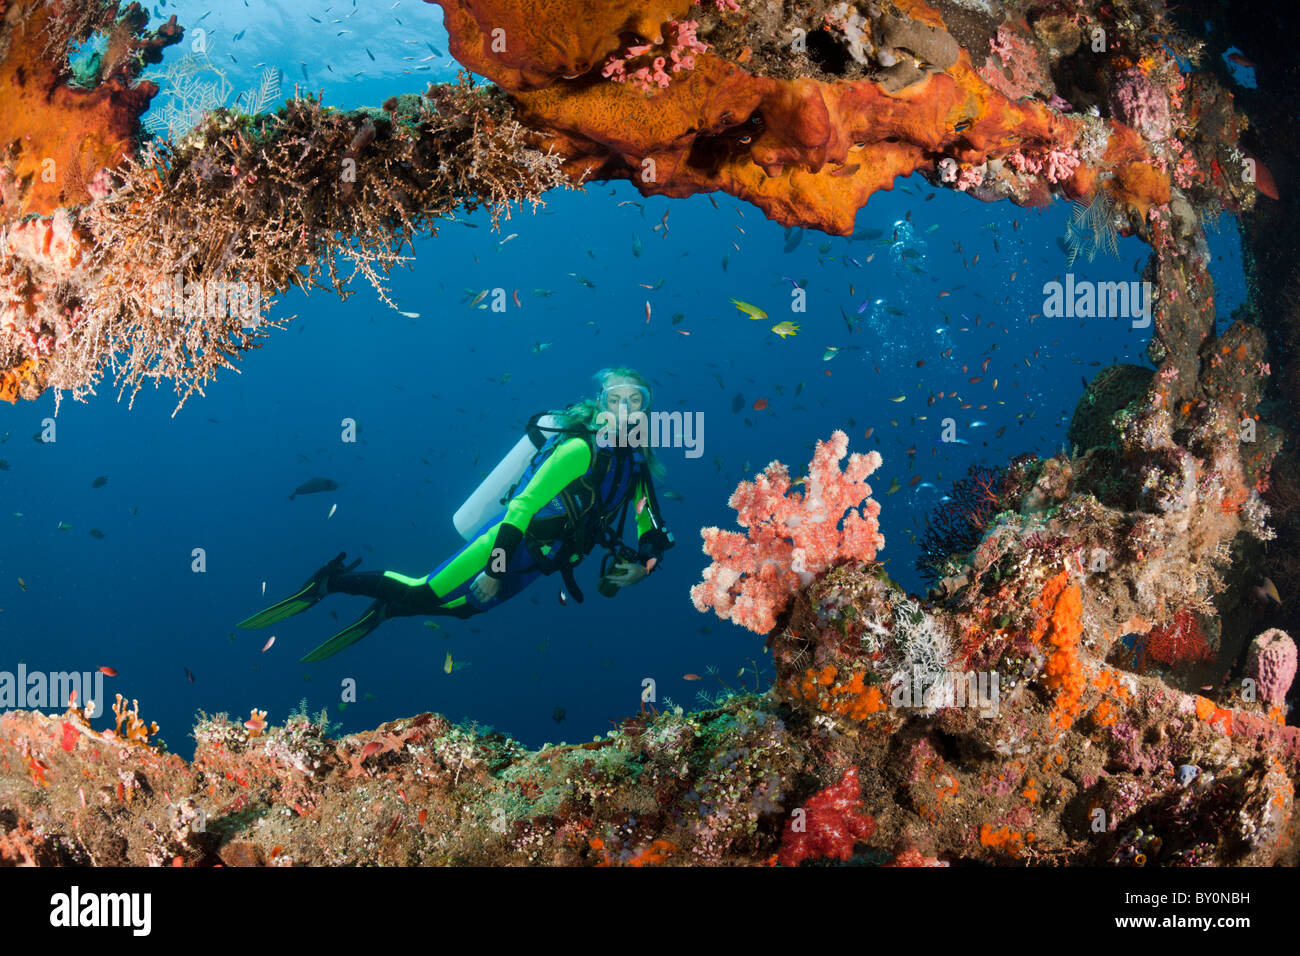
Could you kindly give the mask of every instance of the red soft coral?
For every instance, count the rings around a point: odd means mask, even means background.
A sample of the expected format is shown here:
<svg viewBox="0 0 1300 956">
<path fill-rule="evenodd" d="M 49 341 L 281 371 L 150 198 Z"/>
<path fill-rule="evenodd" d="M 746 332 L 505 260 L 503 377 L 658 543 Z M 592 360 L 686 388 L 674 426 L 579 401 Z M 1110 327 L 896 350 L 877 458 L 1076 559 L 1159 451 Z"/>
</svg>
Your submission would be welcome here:
<svg viewBox="0 0 1300 956">
<path fill-rule="evenodd" d="M 805 859 L 832 858 L 847 861 L 852 857 L 855 842 L 867 839 L 875 832 L 875 819 L 861 810 L 861 787 L 856 768 L 848 768 L 838 783 L 823 790 L 809 799 L 804 806 L 802 815 L 796 813 L 786 822 L 780 854 L 781 865 L 797 866 Z"/>
</svg>

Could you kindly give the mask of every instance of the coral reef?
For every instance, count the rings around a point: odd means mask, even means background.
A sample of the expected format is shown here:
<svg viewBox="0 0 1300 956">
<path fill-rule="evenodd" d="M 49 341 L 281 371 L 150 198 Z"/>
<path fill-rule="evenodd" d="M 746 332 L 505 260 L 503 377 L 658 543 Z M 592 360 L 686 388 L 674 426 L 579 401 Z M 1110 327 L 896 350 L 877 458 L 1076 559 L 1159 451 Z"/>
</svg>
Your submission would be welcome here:
<svg viewBox="0 0 1300 956">
<path fill-rule="evenodd" d="M 496 87 L 435 86 L 423 97 L 394 97 L 379 109 L 340 113 L 302 96 L 268 113 L 263 88 L 222 109 L 229 89 L 195 92 L 163 117 L 175 141 L 145 141 L 137 120 L 158 88 L 149 80 L 128 85 L 182 33 L 175 19 L 148 34 L 146 11 L 101 0 L 16 1 L 0 30 L 4 69 L 13 77 L 39 74 L 50 103 L 26 105 L 42 129 L 70 129 L 67 109 L 79 110 L 95 155 L 55 162 L 53 181 L 33 176 L 34 152 L 25 148 L 0 163 L 6 254 L 0 276 L 0 396 L 32 398 L 48 386 L 83 395 L 111 368 L 125 389 L 172 379 L 183 401 L 265 334 L 261 313 L 290 283 L 318 283 L 344 295 L 348 279 L 360 274 L 378 286 L 409 238 L 461 206 L 490 205 L 497 214 L 556 186 L 627 177 L 644 193 L 678 196 L 721 189 L 753 203 L 779 222 L 847 235 L 870 194 L 915 171 L 983 199 L 1042 205 L 1055 194 L 1086 204 L 1095 236 L 1105 245 L 1119 228 L 1164 243 L 1199 235 L 1196 208 L 1216 203 L 1247 209 L 1253 201 L 1236 143 L 1242 124 L 1211 76 L 1179 69 L 1200 55 L 1155 2 L 1117 5 L 1088 0 L 1067 11 L 1023 0 L 998 12 L 946 2 L 763 4 L 567 0 L 541 8 L 498 0 L 441 0 L 453 55 Z M 65 51 L 96 33 L 106 37 L 102 55 L 73 69 Z M 36 239 L 55 232 L 67 255 L 51 255 Z M 16 223 L 28 211 L 47 223 Z"/>
<path fill-rule="evenodd" d="M 1045 863 L 1179 865 L 1296 862 L 1293 782 L 1300 767 L 1300 733 L 1246 699 L 1214 701 L 1105 664 L 1086 577 L 1043 554 L 1022 572 L 1021 595 L 1001 605 L 1012 620 L 993 628 L 981 607 L 929 616 L 869 567 L 842 564 L 811 583 L 768 638 L 778 675 L 768 694 L 730 694 L 706 711 L 636 715 L 602 739 L 529 751 L 503 735 L 425 714 L 333 741 L 305 715 L 251 730 L 220 715 L 199 720 L 191 764 L 147 744 L 126 747 L 116 734 L 96 732 L 74 707 L 60 717 L 16 710 L 0 717 L 0 858 L 46 864 L 300 865 L 313 864 L 746 865 Z M 954 659 L 927 675 L 922 696 L 889 675 L 941 627 L 953 627 Z M 939 680 L 949 665 L 1002 676 L 1000 684 Z M 838 706 L 861 696 L 873 706 Z"/>
<path fill-rule="evenodd" d="M 964 507 L 936 517 L 926 556 L 938 585 L 924 600 L 904 594 L 873 559 L 883 543 L 866 481 L 879 457 L 848 454 L 842 433 L 818 445 L 802 494 L 778 462 L 731 497 L 745 534 L 706 529 L 712 567 L 692 594 L 697 606 L 766 635 L 776 675 L 767 692 L 724 696 L 706 711 L 637 715 L 604 739 L 528 750 L 508 738 L 426 714 L 337 740 L 303 715 L 275 727 L 256 709 L 246 722 L 201 718 L 193 763 L 159 750 L 137 711 L 118 699 L 116 731 L 97 732 L 76 707 L 57 717 L 16 711 L 0 717 L 0 860 L 32 863 L 518 863 L 578 865 L 1044 863 L 1175 865 L 1297 863 L 1294 785 L 1300 770 L 1300 730 L 1286 724 L 1296 645 L 1260 619 L 1295 612 L 1252 599 L 1252 562 L 1274 537 L 1269 508 L 1292 544 L 1300 533 L 1300 468 L 1275 415 L 1293 429 L 1300 376 L 1271 382 L 1267 348 L 1300 343 L 1294 262 L 1269 258 L 1270 235 L 1251 224 L 1249 249 L 1275 283 L 1269 303 L 1218 316 L 1202 224 L 1225 209 L 1296 229 L 1259 205 L 1291 196 L 1246 149 L 1247 126 L 1220 76 L 1158 2 L 1000 3 L 813 3 L 440 0 L 457 59 L 498 86 L 488 91 L 464 82 L 346 114 L 301 97 L 266 115 L 216 109 L 177 142 L 141 144 L 135 123 L 153 91 L 127 82 L 179 35 L 174 23 L 146 35 L 140 8 L 69 0 L 62 5 L 10 3 L 0 37 L 0 61 L 30 114 L 85 134 L 26 147 L 8 99 L 0 116 L 8 151 L 0 164 L 0 398 L 33 398 L 47 385 L 79 390 L 119 363 L 128 385 L 170 377 L 186 396 L 251 343 L 245 315 L 209 314 L 210 283 L 256 286 L 259 306 L 295 281 L 346 291 L 340 261 L 378 285 L 408 238 L 464 204 L 505 208 L 560 184 L 621 177 L 668 197 L 724 189 L 782 221 L 846 235 L 870 194 L 915 171 L 979 199 L 1041 205 L 1058 196 L 1079 202 L 1066 245 L 1091 257 L 1128 231 L 1151 244 L 1150 371 L 1119 365 L 1097 374 L 1075 412 L 1068 451 L 969 479 Z M 75 85 L 66 47 L 98 30 L 110 38 L 85 87 Z M 160 306 L 155 280 L 176 276 L 196 313 Z M 1290 546 L 1263 553 L 1284 585 L 1300 580 Z M 39 179 L 40 148 L 55 156 L 59 182 Z M 336 176 L 340 159 L 355 165 L 355 180 Z M 1273 108 L 1273 130 L 1295 124 Z"/>
<path fill-rule="evenodd" d="M 851 233 L 855 213 L 877 189 L 892 188 L 893 179 L 924 169 L 951 183 L 974 168 L 988 193 L 1037 204 L 1055 184 L 1073 198 L 1092 195 L 1106 176 L 1115 197 L 1140 209 L 1168 198 L 1166 180 L 1139 172 L 1151 158 L 1134 129 L 1060 114 L 1048 104 L 1047 57 L 1040 42 L 990 18 L 983 27 L 995 35 L 976 50 L 963 49 L 937 9 L 915 0 L 860 8 L 850 3 L 738 4 L 735 10 L 713 10 L 681 0 L 638 8 L 613 0 L 591 4 L 570 0 L 546 11 L 557 22 L 584 24 L 544 44 L 536 39 L 538 13 L 525 6 L 481 0 L 440 0 L 455 57 L 509 92 L 527 122 L 546 131 L 574 178 L 630 178 L 643 192 L 679 196 L 718 189 L 752 202 L 784 225 L 814 225 L 830 233 Z M 639 38 L 633 49 L 655 63 L 639 84 L 621 83 L 627 33 Z M 670 79 L 662 64 L 678 65 L 679 24 L 689 11 L 692 69 Z M 1102 24 L 1103 12 L 1077 13 L 1075 30 Z M 1001 173 L 1002 161 L 1015 153 L 1024 159 L 1018 171 Z M 1084 157 L 1079 145 L 1100 136 L 1106 143 Z M 972 58 L 991 61 L 976 70 Z"/>
</svg>

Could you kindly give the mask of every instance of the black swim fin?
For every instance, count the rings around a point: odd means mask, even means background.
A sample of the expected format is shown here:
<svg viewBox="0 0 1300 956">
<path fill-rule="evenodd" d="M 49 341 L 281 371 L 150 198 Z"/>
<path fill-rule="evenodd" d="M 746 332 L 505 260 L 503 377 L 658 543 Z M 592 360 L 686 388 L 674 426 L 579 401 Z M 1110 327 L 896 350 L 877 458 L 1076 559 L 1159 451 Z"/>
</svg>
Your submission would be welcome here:
<svg viewBox="0 0 1300 956">
<path fill-rule="evenodd" d="M 315 572 L 296 593 L 272 606 L 240 622 L 237 626 L 242 628 L 253 629 L 264 627 L 278 622 L 303 611 L 313 606 L 329 593 L 328 582 L 332 574 L 350 572 L 361 563 L 360 557 L 347 567 L 342 566 L 347 553 L 341 552 L 331 561 Z"/>
<path fill-rule="evenodd" d="M 344 629 L 300 659 L 304 663 L 315 663 L 333 656 L 369 634 L 387 619 L 386 607 L 383 601 L 376 600 L 356 622 Z"/>
</svg>

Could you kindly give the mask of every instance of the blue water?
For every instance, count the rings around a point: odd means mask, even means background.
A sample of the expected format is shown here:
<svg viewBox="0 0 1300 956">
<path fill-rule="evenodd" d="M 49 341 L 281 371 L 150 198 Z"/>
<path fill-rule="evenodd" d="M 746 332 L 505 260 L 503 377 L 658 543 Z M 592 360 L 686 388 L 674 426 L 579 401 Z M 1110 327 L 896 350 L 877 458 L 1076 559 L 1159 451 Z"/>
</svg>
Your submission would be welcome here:
<svg viewBox="0 0 1300 956">
<path fill-rule="evenodd" d="M 786 254 L 786 232 L 752 207 L 724 195 L 668 201 L 617 183 L 549 194 L 544 211 L 519 210 L 495 233 L 482 213 L 416 242 L 416 262 L 390 279 L 402 316 L 361 283 L 347 303 L 322 293 L 285 295 L 274 315 L 295 319 L 178 411 L 170 389 L 141 391 L 130 410 L 108 380 L 87 403 L 62 402 L 53 444 L 31 439 L 55 409 L 54 396 L 0 410 L 1 470 L 0 639 L 6 669 L 118 669 L 105 688 L 135 698 L 172 748 L 188 755 L 195 712 L 246 714 L 257 706 L 278 723 L 304 698 L 351 732 L 426 710 L 495 727 L 528 744 L 591 739 L 638 709 L 644 677 L 656 679 L 659 705 L 701 706 L 697 693 L 768 685 L 761 637 L 694 610 L 687 594 L 708 561 L 699 550 L 701 526 L 735 527 L 727 501 L 737 482 L 778 458 L 802 474 L 815 440 L 846 429 L 852 451 L 880 450 L 885 463 L 874 478 L 890 575 L 921 592 L 914 543 L 930 510 L 972 463 L 1057 452 L 1084 380 L 1113 361 L 1141 363 L 1149 335 L 1119 319 L 1042 319 L 1044 283 L 1063 278 L 1067 204 L 1032 211 L 933 189 L 917 177 L 873 198 L 856 223 L 883 236 L 854 242 L 810 231 Z M 665 448 L 661 504 L 678 543 L 653 576 L 609 601 L 595 592 L 596 554 L 577 573 L 588 600 L 561 605 L 559 577 L 545 578 L 502 608 L 470 620 L 397 618 L 337 657 L 313 666 L 296 659 L 362 613 L 370 599 L 340 595 L 264 631 L 238 631 L 233 624 L 292 591 L 337 551 L 364 558 L 362 569 L 427 573 L 460 544 L 450 516 L 518 436 L 528 415 L 590 395 L 592 373 L 615 363 L 636 366 L 654 382 L 657 408 L 704 414 L 703 455 Z M 354 8 L 340 3 L 222 10 L 218 36 L 243 64 L 278 63 L 290 78 L 304 59 L 327 102 L 345 108 L 416 90 L 451 67 L 403 74 L 429 50 L 402 42 L 416 35 L 447 51 L 438 7 L 412 3 L 351 19 L 365 41 L 325 41 L 328 20 Z M 1245 299 L 1236 224 L 1225 218 L 1209 234 L 1222 316 Z M 1124 238 L 1119 257 L 1075 264 L 1076 280 L 1138 280 L 1148 248 Z M 297 484 L 318 475 L 340 481 L 338 491 L 287 499 Z M 506 288 L 505 313 L 469 305 L 479 291 Z M 732 297 L 764 307 L 772 319 L 753 322 L 729 303 Z M 807 288 L 808 312 L 790 314 L 792 279 Z M 968 445 L 937 443 L 947 415 Z M 339 711 L 340 686 L 355 679 L 358 701 Z M 361 423 L 358 442 L 341 441 L 345 418 Z M 204 6 L 167 4 L 191 24 Z M 769 331 L 781 319 L 802 327 L 788 339 Z M 384 15 L 403 16 L 405 29 L 383 27 Z M 203 549 L 206 571 L 193 571 L 194 549 Z M 460 667 L 444 674 L 447 652 Z"/>
</svg>

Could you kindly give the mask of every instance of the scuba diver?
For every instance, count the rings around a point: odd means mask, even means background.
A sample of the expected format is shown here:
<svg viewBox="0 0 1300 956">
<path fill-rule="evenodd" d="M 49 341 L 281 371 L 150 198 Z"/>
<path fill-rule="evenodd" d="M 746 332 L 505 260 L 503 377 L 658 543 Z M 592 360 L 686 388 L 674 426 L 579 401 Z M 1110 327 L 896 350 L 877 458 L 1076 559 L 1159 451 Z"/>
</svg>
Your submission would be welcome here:
<svg viewBox="0 0 1300 956">
<path fill-rule="evenodd" d="M 360 559 L 346 565 L 343 552 L 314 573 L 297 593 L 238 624 L 244 628 L 262 628 L 304 611 L 334 592 L 375 598 L 362 617 L 301 658 L 314 663 L 339 653 L 394 616 L 439 615 L 467 618 L 491 609 L 519 593 L 539 576 L 559 572 L 574 600 L 583 601 L 573 570 L 594 548 L 604 547 L 598 590 L 607 598 L 640 581 L 655 568 L 675 541 L 663 522 L 652 482 L 665 472 L 645 439 L 652 394 L 646 379 L 630 368 L 605 368 L 595 376 L 599 399 L 579 401 L 561 412 L 534 414 L 519 442 L 456 513 L 453 521 L 467 543 L 431 573 L 413 578 L 394 571 L 356 572 Z M 629 510 L 635 513 L 637 548 L 624 544 L 624 529 Z"/>
</svg>

